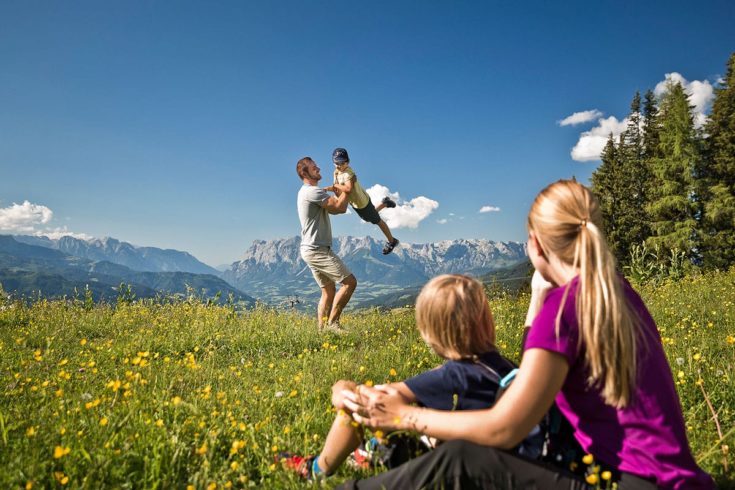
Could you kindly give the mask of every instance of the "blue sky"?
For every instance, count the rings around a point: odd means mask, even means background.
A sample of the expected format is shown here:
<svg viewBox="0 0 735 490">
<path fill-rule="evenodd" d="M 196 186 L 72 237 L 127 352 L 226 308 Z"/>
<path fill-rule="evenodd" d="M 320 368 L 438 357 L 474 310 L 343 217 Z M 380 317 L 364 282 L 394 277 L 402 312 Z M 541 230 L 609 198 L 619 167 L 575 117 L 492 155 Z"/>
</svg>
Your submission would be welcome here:
<svg viewBox="0 0 735 490">
<path fill-rule="evenodd" d="M 346 146 L 363 187 L 398 195 L 403 214 L 389 217 L 403 242 L 422 242 L 458 238 L 525 240 L 525 215 L 536 192 L 551 181 L 573 175 L 586 182 L 597 164 L 591 138 L 621 126 L 634 92 L 656 87 L 668 75 L 684 80 L 705 114 L 714 85 L 735 45 L 735 2 L 562 2 L 314 1 L 124 2 L 3 0 L 0 4 L 0 233 L 68 232 L 96 237 L 111 236 L 137 244 L 186 250 L 213 266 L 236 260 L 254 239 L 269 239 L 299 234 L 295 197 L 300 185 L 294 170 L 297 159 L 310 154 L 324 170 L 324 185 L 330 184 L 332 148 Z M 364 224 L 354 214 L 332 218 L 335 234 L 382 236 L 376 226 Z M 583 124 L 559 125 L 559 121 L 581 111 L 591 111 Z"/>
</svg>

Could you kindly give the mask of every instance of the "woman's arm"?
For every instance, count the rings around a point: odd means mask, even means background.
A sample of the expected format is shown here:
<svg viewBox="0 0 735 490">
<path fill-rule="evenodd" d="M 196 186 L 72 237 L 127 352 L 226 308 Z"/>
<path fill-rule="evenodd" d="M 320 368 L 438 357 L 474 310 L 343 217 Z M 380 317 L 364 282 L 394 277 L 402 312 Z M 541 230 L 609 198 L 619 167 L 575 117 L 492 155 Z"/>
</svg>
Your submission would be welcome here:
<svg viewBox="0 0 735 490">
<path fill-rule="evenodd" d="M 501 448 L 511 448 L 517 445 L 541 419 L 548 410 L 563 384 L 568 372 L 567 360 L 562 356 L 542 349 L 530 349 L 524 353 L 519 372 L 511 385 L 494 407 L 486 410 L 468 411 L 438 411 L 408 405 L 397 391 L 388 387 L 369 388 L 361 385 L 357 391 L 345 395 L 344 405 L 352 411 L 355 420 L 368 426 L 392 430 L 413 430 L 443 440 L 460 439 Z"/>
</svg>

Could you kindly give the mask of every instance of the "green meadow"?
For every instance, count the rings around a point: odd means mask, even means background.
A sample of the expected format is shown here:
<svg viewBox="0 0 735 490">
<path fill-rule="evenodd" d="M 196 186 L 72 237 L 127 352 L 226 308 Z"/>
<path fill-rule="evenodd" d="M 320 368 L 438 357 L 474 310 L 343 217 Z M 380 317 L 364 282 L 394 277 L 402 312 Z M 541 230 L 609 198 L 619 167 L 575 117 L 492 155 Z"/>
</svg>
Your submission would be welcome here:
<svg viewBox="0 0 735 490">
<path fill-rule="evenodd" d="M 0 302 L 0 488 L 148 488 L 152 489 L 297 488 L 304 484 L 274 462 L 274 455 L 283 450 L 310 455 L 318 451 L 334 415 L 329 403 L 331 383 L 343 377 L 374 384 L 407 378 L 442 362 L 420 341 L 412 309 L 355 311 L 342 317 L 351 332 L 343 336 L 319 334 L 313 318 L 296 312 L 261 307 L 242 312 L 193 297 L 188 300 L 167 302 L 121 300 L 116 304 L 93 304 L 82 299 L 61 301 Z M 692 451 L 699 462 L 725 488 L 735 480 L 732 452 L 735 440 L 735 278 L 734 272 L 697 275 L 638 287 L 657 321 L 681 399 Z M 517 360 L 527 298 L 500 295 L 490 299 L 497 326 L 499 348 Z M 360 474 L 345 468 L 327 482 L 328 487 Z"/>
</svg>

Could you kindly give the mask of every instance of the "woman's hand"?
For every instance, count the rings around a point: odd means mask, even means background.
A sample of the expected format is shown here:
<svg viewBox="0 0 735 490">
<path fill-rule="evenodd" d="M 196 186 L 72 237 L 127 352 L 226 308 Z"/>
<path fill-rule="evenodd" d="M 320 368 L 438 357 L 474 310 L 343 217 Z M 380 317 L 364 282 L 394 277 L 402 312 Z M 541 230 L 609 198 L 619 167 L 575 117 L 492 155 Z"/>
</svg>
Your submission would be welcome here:
<svg viewBox="0 0 735 490">
<path fill-rule="evenodd" d="M 355 391 L 342 391 L 344 406 L 352 412 L 353 420 L 369 427 L 388 431 L 397 430 L 421 430 L 412 425 L 410 413 L 412 408 L 404 396 L 395 388 L 385 385 L 378 385 L 374 387 L 359 385 Z"/>
<path fill-rule="evenodd" d="M 533 275 L 531 283 L 531 298 L 525 322 L 526 327 L 530 326 L 543 305 L 546 294 L 551 289 L 555 287 L 555 285 L 543 278 L 540 272 L 536 270 Z"/>
</svg>

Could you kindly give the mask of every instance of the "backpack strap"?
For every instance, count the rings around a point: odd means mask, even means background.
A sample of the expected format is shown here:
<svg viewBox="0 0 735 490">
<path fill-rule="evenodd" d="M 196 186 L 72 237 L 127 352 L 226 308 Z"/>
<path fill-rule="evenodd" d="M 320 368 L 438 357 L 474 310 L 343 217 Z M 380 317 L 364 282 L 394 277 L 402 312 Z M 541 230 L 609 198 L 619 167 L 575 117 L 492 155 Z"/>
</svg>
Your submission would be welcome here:
<svg viewBox="0 0 735 490">
<path fill-rule="evenodd" d="M 498 372 L 494 369 L 483 362 L 476 357 L 475 356 L 472 360 L 475 364 L 480 366 L 485 369 L 486 373 L 494 383 L 500 385 L 502 378 Z"/>
<path fill-rule="evenodd" d="M 501 389 L 505 390 L 510 384 L 514 379 L 519 371 L 518 368 L 514 368 L 514 369 L 510 371 L 507 375 L 500 380 L 499 384 Z"/>
</svg>

